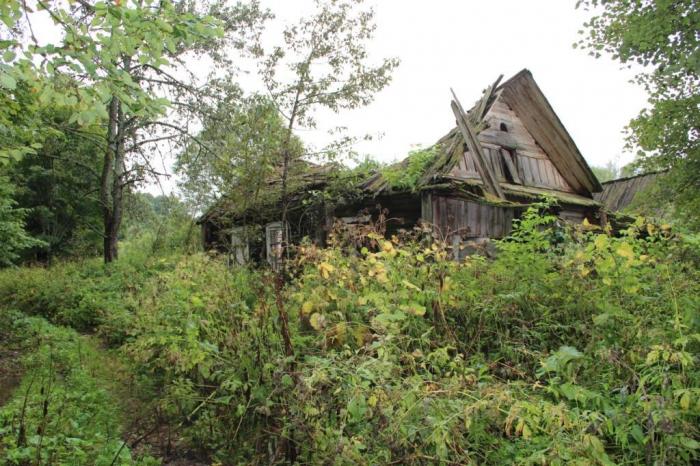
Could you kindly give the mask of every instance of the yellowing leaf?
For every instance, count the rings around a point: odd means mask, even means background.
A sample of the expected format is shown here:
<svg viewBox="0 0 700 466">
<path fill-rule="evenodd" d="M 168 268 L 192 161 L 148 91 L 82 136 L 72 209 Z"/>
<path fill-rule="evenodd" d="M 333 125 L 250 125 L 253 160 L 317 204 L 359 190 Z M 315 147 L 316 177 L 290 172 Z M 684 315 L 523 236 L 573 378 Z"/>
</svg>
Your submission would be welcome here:
<svg viewBox="0 0 700 466">
<path fill-rule="evenodd" d="M 618 255 L 627 259 L 633 259 L 634 257 L 634 252 L 630 244 L 628 243 L 623 243 L 617 248 L 616 252 Z"/>
<path fill-rule="evenodd" d="M 584 219 L 581 225 L 584 230 L 593 230 L 600 229 L 600 227 L 596 225 L 591 224 L 586 217 Z"/>
<path fill-rule="evenodd" d="M 390 241 L 384 241 L 382 245 L 382 250 L 385 252 L 391 252 L 395 249 Z"/>
<path fill-rule="evenodd" d="M 315 330 L 320 331 L 325 325 L 325 317 L 319 313 L 315 313 L 311 315 L 310 320 L 310 324 Z"/>
<path fill-rule="evenodd" d="M 646 360 L 646 364 L 653 364 L 657 362 L 659 358 L 659 351 L 657 350 L 651 350 L 647 355 Z"/>
<path fill-rule="evenodd" d="M 314 306 L 312 302 L 308 301 L 307 301 L 302 304 L 302 306 L 301 311 L 303 316 L 310 314 L 312 311 Z"/>
<path fill-rule="evenodd" d="M 419 317 L 425 315 L 426 311 L 426 307 L 414 302 L 412 302 L 407 305 L 402 305 L 398 307 L 403 311 L 412 314 Z"/>
<path fill-rule="evenodd" d="M 685 392 L 684 392 L 680 399 L 680 407 L 684 410 L 688 410 L 690 406 L 690 395 L 687 391 Z"/>
<path fill-rule="evenodd" d="M 347 339 L 347 324 L 344 322 L 340 322 L 333 327 L 326 333 L 326 337 L 329 343 L 333 345 L 341 345 L 345 343 Z"/>
<path fill-rule="evenodd" d="M 368 329 L 365 327 L 358 327 L 354 330 L 353 335 L 358 346 L 363 346 L 368 337 L 369 333 Z"/>
<path fill-rule="evenodd" d="M 402 283 L 402 284 L 408 288 L 415 289 L 413 290 L 420 291 L 420 288 L 407 280 L 403 280 Z"/>
<path fill-rule="evenodd" d="M 602 234 L 595 236 L 594 244 L 596 248 L 596 249 L 600 250 L 605 249 L 608 243 L 608 236 L 603 234 Z"/>
<path fill-rule="evenodd" d="M 378 400 L 377 396 L 373 394 L 368 398 L 367 403 L 371 408 L 375 407 L 378 401 Z"/>
<path fill-rule="evenodd" d="M 319 264 L 318 268 L 322 277 L 326 279 L 329 278 L 330 274 L 335 270 L 334 266 L 326 262 L 321 262 L 323 263 Z"/>
<path fill-rule="evenodd" d="M 452 283 L 452 281 L 451 277 L 445 277 L 444 281 L 443 282 L 442 290 L 440 291 L 446 292 L 447 290 L 448 292 L 451 287 Z"/>
</svg>

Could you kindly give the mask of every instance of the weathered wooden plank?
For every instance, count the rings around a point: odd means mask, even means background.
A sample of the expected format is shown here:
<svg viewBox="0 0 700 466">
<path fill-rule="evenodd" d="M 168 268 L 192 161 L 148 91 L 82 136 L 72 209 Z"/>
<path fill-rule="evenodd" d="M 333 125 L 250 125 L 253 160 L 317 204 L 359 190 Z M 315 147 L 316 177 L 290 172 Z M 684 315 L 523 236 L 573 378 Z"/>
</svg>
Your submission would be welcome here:
<svg viewBox="0 0 700 466">
<path fill-rule="evenodd" d="M 525 185 L 533 185 L 534 181 L 530 159 L 529 157 L 522 156 L 519 154 L 517 155 L 519 164 L 522 168 L 522 174 Z"/>
<path fill-rule="evenodd" d="M 457 121 L 461 133 L 475 161 L 486 191 L 495 196 L 505 200 L 505 196 L 494 176 L 487 164 L 481 146 L 476 137 L 456 96 L 453 91 L 454 99 L 451 104 L 452 109 Z"/>
<path fill-rule="evenodd" d="M 593 192 L 600 190 L 600 185 L 591 173 L 577 148 L 544 96 L 532 79 L 531 75 L 528 74 L 504 86 L 500 94 L 505 102 L 512 108 L 522 121 L 525 127 L 549 156 L 554 164 L 576 192 L 589 195 Z"/>
<path fill-rule="evenodd" d="M 541 168 L 543 160 L 531 159 L 532 164 L 533 168 L 533 176 L 535 183 L 541 186 L 546 186 L 545 178 L 543 175 Z"/>
<path fill-rule="evenodd" d="M 425 222 L 429 223 L 433 223 L 432 201 L 432 197 L 431 193 L 427 192 L 423 192 L 421 195 L 421 219 Z"/>
<path fill-rule="evenodd" d="M 508 172 L 510 176 L 514 183 L 518 184 L 522 184 L 520 177 L 511 157 L 511 153 L 505 149 L 501 149 L 500 152 Z"/>
<path fill-rule="evenodd" d="M 472 125 L 477 126 L 481 124 L 487 111 L 495 101 L 494 91 L 498 86 L 503 77 L 502 73 L 484 92 L 482 97 L 475 109 L 472 110 L 471 121 Z"/>
</svg>

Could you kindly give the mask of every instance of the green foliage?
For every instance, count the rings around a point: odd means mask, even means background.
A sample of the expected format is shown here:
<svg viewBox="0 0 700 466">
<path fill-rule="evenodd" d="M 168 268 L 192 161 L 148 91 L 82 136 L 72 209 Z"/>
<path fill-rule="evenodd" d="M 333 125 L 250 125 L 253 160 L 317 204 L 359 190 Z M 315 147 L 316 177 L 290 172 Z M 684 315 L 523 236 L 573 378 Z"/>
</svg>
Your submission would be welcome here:
<svg viewBox="0 0 700 466">
<path fill-rule="evenodd" d="M 424 175 L 426 170 L 434 160 L 438 153 L 438 147 L 434 146 L 427 149 L 418 149 L 411 151 L 405 161 L 400 163 L 388 166 L 381 171 L 382 176 L 386 179 L 392 190 L 405 190 L 416 191 L 420 180 Z"/>
<path fill-rule="evenodd" d="M 499 242 L 495 259 L 474 255 L 459 263 L 450 258 L 455 254 L 445 243 L 427 241 L 425 231 L 385 240 L 377 231 L 335 233 L 327 250 L 303 243 L 290 269 L 293 279 L 280 290 L 270 272 L 225 267 L 218 259 L 203 255 L 144 259 L 133 251 L 116 267 L 59 265 L 63 275 L 84 280 L 75 285 L 94 298 L 122 293 L 131 304 L 122 314 L 117 332 L 111 319 L 93 318 L 101 335 L 124 335 L 113 340 L 134 364 L 134 370 L 162 389 L 156 394 L 160 415 L 188 448 L 205 454 L 214 462 L 266 464 L 288 461 L 291 455 L 303 464 L 426 464 L 622 464 L 652 463 L 685 464 L 699 459 L 700 376 L 697 367 L 700 342 L 699 242 L 642 219 L 618 237 L 586 224 L 572 229 L 559 224 L 546 201 L 536 205 L 515 224 L 513 236 Z M 2 301 L 27 310 L 37 301 L 28 290 L 45 283 L 46 275 L 33 269 L 0 275 Z M 294 352 L 293 359 L 285 356 L 278 311 L 279 301 L 287 308 Z M 64 293 L 57 285 L 33 311 L 50 310 L 48 296 Z M 90 301 L 84 298 L 76 306 L 89 312 Z"/>
<path fill-rule="evenodd" d="M 0 175 L 0 267 L 11 265 L 18 259 L 22 250 L 36 246 L 41 246 L 45 243 L 30 236 L 25 229 L 25 218 L 27 213 L 26 209 L 18 208 L 16 202 L 13 198 L 14 194 L 14 189 L 7 178 Z"/>
<path fill-rule="evenodd" d="M 241 97 L 239 88 L 230 89 L 229 84 L 210 82 L 211 92 L 221 94 L 210 109 L 205 110 L 204 129 L 199 133 L 197 143 L 192 142 L 177 158 L 175 168 L 177 173 L 183 175 L 181 186 L 188 201 L 195 207 L 210 206 L 218 197 L 225 195 L 233 205 L 246 206 L 275 198 L 280 193 L 270 189 L 269 180 L 279 177 L 287 129 L 283 119 L 278 110 L 270 100 L 261 96 Z M 301 141 L 297 138 L 291 138 L 290 147 L 292 161 L 298 160 L 304 151 Z M 293 163 L 291 179 L 300 174 L 301 164 Z M 206 143 L 206 151 L 200 146 Z"/>
<path fill-rule="evenodd" d="M 137 303 L 136 297 L 148 278 L 169 265 L 168 260 L 162 257 L 148 259 L 149 253 L 128 255 L 117 265 L 105 267 L 96 258 L 79 262 L 59 262 L 50 268 L 36 267 L 25 267 L 0 273 L 0 307 L 19 310 L 30 315 L 40 315 L 55 323 L 72 327 L 82 331 L 98 331 L 108 343 L 116 344 L 123 342 L 127 335 L 129 319 Z"/>
<path fill-rule="evenodd" d="M 700 149 L 698 145 L 700 122 L 700 66 L 698 60 L 700 16 L 696 0 L 663 0 L 646 2 L 625 0 L 604 1 L 596 0 L 580 0 L 576 5 L 594 9 L 595 14 L 585 25 L 584 38 L 578 44 L 588 49 L 597 58 L 605 51 L 625 65 L 638 64 L 645 67 L 637 76 L 637 81 L 650 93 L 649 108 L 643 110 L 629 125 L 629 146 L 641 148 L 638 165 L 649 171 L 672 168 L 668 181 L 674 188 L 669 199 L 674 202 L 681 218 L 694 227 L 700 224 L 700 190 Z"/>
<path fill-rule="evenodd" d="M 0 456 L 3 464 L 12 465 L 35 464 L 108 465 L 112 464 L 131 465 L 154 465 L 159 463 L 151 458 L 134 459 L 120 437 L 121 412 L 104 382 L 110 379 L 109 366 L 89 338 L 79 336 L 74 330 L 50 325 L 43 319 L 5 310 L 0 317 L 2 327 L 21 349 L 27 353 L 23 360 L 25 371 L 22 384 L 16 389 L 10 402 L 0 408 Z"/>
<path fill-rule="evenodd" d="M 601 183 L 607 181 L 616 179 L 620 177 L 620 171 L 616 165 L 612 162 L 608 162 L 605 166 L 592 166 L 591 169 L 596 177 Z"/>
<path fill-rule="evenodd" d="M 39 9 L 47 11 L 57 28 L 63 33 L 57 43 L 39 45 L 16 35 L 23 21 L 31 21 L 33 12 L 26 8 L 20 8 L 21 2 L 12 1 L 0 12 L 2 21 L 11 33 L 2 44 L 4 61 L 11 62 L 2 64 L 3 78 L 0 82 L 5 89 L 13 91 L 19 82 L 27 81 L 31 86 L 34 70 L 48 78 L 41 95 L 42 102 L 71 103 L 77 106 L 70 122 L 88 123 L 107 118 L 107 104 L 113 95 L 120 100 L 129 114 L 151 116 L 162 114 L 169 102 L 154 95 L 149 89 L 135 84 L 132 72 L 125 70 L 124 58 L 143 67 L 152 67 L 159 70 L 171 63 L 171 54 L 181 48 L 191 46 L 197 42 L 222 35 L 223 31 L 218 21 L 210 16 L 201 17 L 170 2 L 156 2 L 147 0 L 142 2 L 126 1 L 114 4 L 101 1 L 74 10 L 57 3 L 39 3 Z M 76 83 L 72 92 L 54 88 L 51 83 L 52 78 L 66 75 L 83 77 L 84 85 Z M 44 59 L 38 62 L 31 59 L 40 54 Z"/>
<path fill-rule="evenodd" d="M 168 255 L 179 252 L 190 253 L 201 249 L 200 227 L 194 223 L 194 219 L 182 201 L 174 195 L 162 195 L 154 196 L 148 193 L 136 192 L 128 192 L 125 201 L 126 212 L 123 229 L 124 245 L 127 255 L 131 260 L 135 255 L 144 254 L 144 261 L 149 257 Z"/>
<path fill-rule="evenodd" d="M 0 95 L 0 167 L 11 161 L 20 160 L 25 154 L 33 154 L 41 147 L 43 138 L 49 133 L 42 121 L 38 99 L 33 91 L 41 86 L 41 81 L 36 78 L 34 88 L 22 83 L 16 87 L 10 92 L 4 85 L 0 85 L 3 91 Z M 6 65 L 0 61 L 0 81 L 7 83 L 7 79 L 14 79 L 5 75 Z"/>
<path fill-rule="evenodd" d="M 100 127 L 82 128 L 67 124 L 70 114 L 70 109 L 46 106 L 40 111 L 42 120 L 50 127 L 62 127 L 65 131 L 46 131 L 41 148 L 6 166 L 9 179 L 16 188 L 15 198 L 19 206 L 26 211 L 27 232 L 33 237 L 44 242 L 43 247 L 35 247 L 23 254 L 23 259 L 47 262 L 57 256 L 91 256 L 97 254 L 102 245 L 102 236 L 99 230 L 102 219 L 96 193 L 98 189 L 101 167 L 95 155 L 95 140 L 100 141 L 103 136 Z"/>
</svg>

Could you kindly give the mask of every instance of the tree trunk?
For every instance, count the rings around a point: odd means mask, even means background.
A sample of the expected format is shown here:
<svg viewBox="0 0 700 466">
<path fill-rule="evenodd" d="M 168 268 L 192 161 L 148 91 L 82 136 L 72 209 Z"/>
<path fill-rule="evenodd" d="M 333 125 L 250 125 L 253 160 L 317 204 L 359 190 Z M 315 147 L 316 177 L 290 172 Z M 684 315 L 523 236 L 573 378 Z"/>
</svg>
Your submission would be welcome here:
<svg viewBox="0 0 700 466">
<path fill-rule="evenodd" d="M 114 96 L 110 102 L 108 110 L 107 145 L 104 155 L 100 186 L 100 202 L 103 215 L 103 255 L 105 263 L 110 263 L 115 259 L 112 244 L 113 219 L 112 210 L 112 194 L 114 159 L 117 151 L 118 140 L 119 100 Z"/>
<path fill-rule="evenodd" d="M 109 235 L 110 255 L 112 260 L 118 259 L 118 234 L 121 226 L 122 218 L 122 214 L 125 165 L 125 138 L 126 140 L 124 115 L 120 104 L 117 113 L 117 141 L 116 150 L 114 156 L 114 171 L 112 183 L 112 203 L 110 229 Z"/>
</svg>

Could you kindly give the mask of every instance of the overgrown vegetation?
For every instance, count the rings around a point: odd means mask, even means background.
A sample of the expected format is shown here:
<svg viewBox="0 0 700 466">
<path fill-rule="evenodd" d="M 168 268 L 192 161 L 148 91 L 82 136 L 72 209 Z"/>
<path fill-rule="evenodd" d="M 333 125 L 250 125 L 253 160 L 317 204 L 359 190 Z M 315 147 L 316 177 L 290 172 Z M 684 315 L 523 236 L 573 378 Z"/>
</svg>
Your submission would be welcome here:
<svg viewBox="0 0 700 466">
<path fill-rule="evenodd" d="M 403 190 L 416 191 L 420 180 L 429 166 L 435 159 L 439 150 L 438 146 L 433 146 L 426 149 L 418 149 L 411 151 L 403 162 L 391 165 L 383 169 L 381 173 L 386 180 L 391 189 L 400 191 Z"/>
<path fill-rule="evenodd" d="M 563 225 L 553 214 L 552 200 L 534 204 L 487 255 L 474 254 L 463 260 L 427 226 L 387 238 L 382 212 L 377 224 L 350 227 L 339 222 L 324 249 L 306 241 L 289 249 L 277 271 L 231 265 L 231 258 L 201 252 L 192 215 L 217 198 L 244 212 L 263 204 L 275 206 L 284 226 L 291 202 L 307 174 L 325 177 L 300 202 L 327 216 L 334 202 L 347 203 L 365 194 L 358 185 L 378 170 L 392 191 L 417 191 L 439 148 L 413 150 L 404 162 L 383 168 L 369 159 L 353 169 L 326 170 L 352 152 L 353 139 L 340 128 L 331 129 L 335 141 L 317 150 L 298 137 L 298 129 L 317 129 L 322 108 L 335 113 L 368 105 L 391 81 L 398 59 L 377 57 L 369 47 L 375 32 L 374 11 L 360 0 L 317 0 L 311 13 L 282 28 L 282 38 L 262 40 L 263 26 L 273 15 L 254 1 L 232 5 L 222 1 L 39 2 L 38 8 L 18 0 L 0 3 L 0 296 L 0 463 L 9 465 L 256 464 L 580 464 L 692 464 L 700 461 L 700 236 L 640 217 L 628 230 L 614 233 L 589 224 Z M 631 123 L 632 141 L 646 151 L 645 167 L 671 169 L 678 218 L 697 223 L 698 136 L 697 11 L 695 0 L 645 2 L 581 0 L 578 4 L 599 9 L 580 45 L 649 67 L 637 80 L 650 92 L 652 106 Z M 137 189 L 162 174 L 154 155 L 175 150 L 188 206 L 175 196 L 150 196 Z M 251 59 L 267 97 L 245 93 L 234 74 L 244 58 Z M 37 38 L 32 22 L 47 13 L 55 27 Z M 210 64 L 209 73 L 192 73 L 193 62 Z M 286 227 L 280 229 L 283 249 L 288 241 Z M 616 176 L 611 165 L 597 173 Z"/>
<path fill-rule="evenodd" d="M 70 328 L 53 326 L 41 317 L 28 317 L 16 311 L 5 310 L 0 316 L 0 322 L 13 338 L 0 342 L 3 346 L 12 345 L 28 353 L 23 362 L 26 369 L 23 380 L 11 402 L 0 408 L 0 455 L 4 464 L 132 465 L 153 465 L 160 463 L 154 459 L 147 457 L 135 460 L 121 438 L 121 421 L 123 416 L 107 385 L 113 374 L 108 373 L 113 364 L 106 360 L 90 338 L 81 336 Z"/>
<path fill-rule="evenodd" d="M 219 259 L 204 255 L 138 256 L 136 248 L 107 270 L 95 263 L 5 272 L 0 276 L 2 305 L 83 329 L 92 327 L 124 357 L 134 361 L 134 377 L 147 376 L 158 389 L 151 393 L 161 421 L 181 437 L 182 447 L 221 464 L 252 463 L 370 464 L 399 463 L 557 464 L 688 463 L 699 456 L 700 377 L 697 368 L 700 335 L 697 237 L 677 235 L 666 227 L 640 220 L 619 238 L 588 226 L 573 230 L 562 228 L 541 204 L 519 221 L 511 237 L 499 243 L 496 259 L 473 256 L 460 263 L 450 259 L 452 251 L 419 231 L 385 241 L 380 228 L 363 232 L 337 231 L 328 250 L 302 244 L 290 269 L 294 277 L 284 289 L 276 291 L 271 273 L 243 268 L 229 269 Z M 287 303 L 294 356 L 285 356 L 276 307 L 277 298 Z M 47 287 L 47 275 L 66 278 L 64 283 Z M 8 410 L 15 412 L 23 391 L 17 390 Z"/>
</svg>

